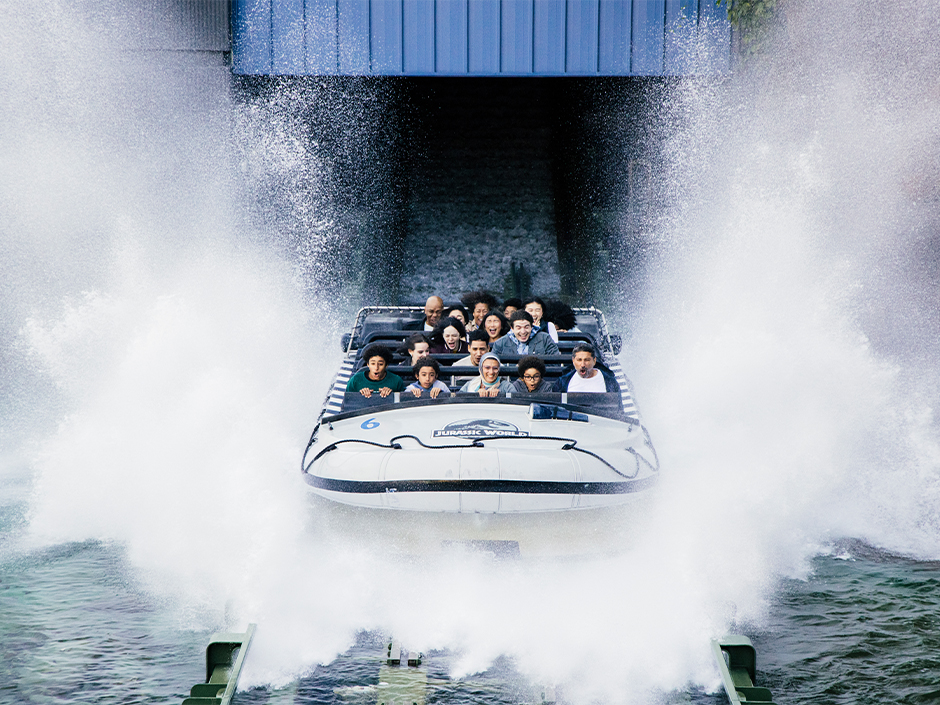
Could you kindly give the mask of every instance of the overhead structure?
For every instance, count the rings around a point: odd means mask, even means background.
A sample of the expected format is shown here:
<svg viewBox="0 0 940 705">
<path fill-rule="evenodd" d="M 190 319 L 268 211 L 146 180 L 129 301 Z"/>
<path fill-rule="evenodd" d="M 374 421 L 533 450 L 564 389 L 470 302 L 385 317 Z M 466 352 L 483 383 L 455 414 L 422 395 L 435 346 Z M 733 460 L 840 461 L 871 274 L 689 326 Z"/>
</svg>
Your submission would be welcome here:
<svg viewBox="0 0 940 705">
<path fill-rule="evenodd" d="M 677 76 L 725 73 L 730 69 L 731 31 L 725 4 L 718 6 L 714 0 L 232 0 L 232 69 L 239 75 L 494 76 Z"/>
</svg>

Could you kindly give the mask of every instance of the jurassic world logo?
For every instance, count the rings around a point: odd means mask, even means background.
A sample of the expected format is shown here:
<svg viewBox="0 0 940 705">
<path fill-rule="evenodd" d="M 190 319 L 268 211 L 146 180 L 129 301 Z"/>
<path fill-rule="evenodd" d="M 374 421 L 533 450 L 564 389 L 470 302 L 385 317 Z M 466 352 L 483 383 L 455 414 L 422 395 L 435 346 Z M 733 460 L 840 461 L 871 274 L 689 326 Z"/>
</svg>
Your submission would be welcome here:
<svg viewBox="0 0 940 705">
<path fill-rule="evenodd" d="M 515 425 L 504 421 L 491 419 L 459 420 L 448 424 L 444 428 L 433 431 L 433 437 L 473 437 L 477 438 L 488 437 L 527 437 L 529 433 L 518 429 Z"/>
</svg>

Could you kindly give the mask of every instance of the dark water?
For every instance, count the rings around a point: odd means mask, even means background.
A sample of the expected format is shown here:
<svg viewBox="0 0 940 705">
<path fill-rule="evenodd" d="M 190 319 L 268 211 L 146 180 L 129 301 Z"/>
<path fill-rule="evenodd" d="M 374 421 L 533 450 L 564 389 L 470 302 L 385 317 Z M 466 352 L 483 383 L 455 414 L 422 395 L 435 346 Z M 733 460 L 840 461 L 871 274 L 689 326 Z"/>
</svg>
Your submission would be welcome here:
<svg viewBox="0 0 940 705">
<path fill-rule="evenodd" d="M 181 629 L 171 605 L 157 599 L 140 584 L 121 547 L 88 540 L 35 551 L 7 551 L 0 565 L 0 701 L 12 703 L 178 703 L 203 676 L 203 651 L 212 630 Z M 940 565 L 889 555 L 857 542 L 847 542 L 812 561 L 812 573 L 806 580 L 782 580 L 762 623 L 738 625 L 738 631 L 751 637 L 758 651 L 758 683 L 773 690 L 776 703 L 933 703 L 940 697 Z M 331 663 L 323 665 L 283 688 L 253 688 L 238 694 L 237 703 L 372 703 L 389 698 L 383 689 L 383 656 L 387 635 L 362 632 L 351 649 Z M 486 671 L 457 680 L 449 676 L 454 656 L 442 650 L 426 653 L 419 677 L 427 703 L 539 703 L 546 694 L 564 702 L 564 690 L 525 680 L 508 658 L 497 659 Z M 649 695 L 649 702 L 725 703 L 722 693 L 709 694 L 696 688 Z"/>
</svg>

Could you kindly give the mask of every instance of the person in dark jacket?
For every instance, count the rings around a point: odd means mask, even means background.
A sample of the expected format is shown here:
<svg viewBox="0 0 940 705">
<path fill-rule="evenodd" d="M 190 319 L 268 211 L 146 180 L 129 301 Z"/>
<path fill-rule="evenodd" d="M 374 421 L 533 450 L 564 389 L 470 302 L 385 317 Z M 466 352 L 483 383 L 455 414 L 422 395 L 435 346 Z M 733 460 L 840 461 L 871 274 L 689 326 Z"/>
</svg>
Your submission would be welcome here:
<svg viewBox="0 0 940 705">
<path fill-rule="evenodd" d="M 444 308 L 443 300 L 437 295 L 428 298 L 424 309 L 424 320 L 409 321 L 402 325 L 402 329 L 407 330 L 415 330 L 431 332 L 440 320 L 442 316 Z"/>
<path fill-rule="evenodd" d="M 519 361 L 517 367 L 519 378 L 513 382 L 511 393 L 520 395 L 547 393 L 552 392 L 553 383 L 545 378 L 546 366 L 537 356 L 524 356 Z"/>
<path fill-rule="evenodd" d="M 431 354 L 465 354 L 469 351 L 466 339 L 466 328 L 459 319 L 448 317 L 439 321 L 430 336 L 431 346 L 430 350 Z"/>
<path fill-rule="evenodd" d="M 584 393 L 617 393 L 621 391 L 614 375 L 605 369 L 596 367 L 596 356 L 593 346 L 582 343 L 575 346 L 572 353 L 572 363 L 574 368 L 556 381 L 553 390 L 555 392 Z"/>
<path fill-rule="evenodd" d="M 533 320 L 531 315 L 524 311 L 515 311 L 510 318 L 511 331 L 492 345 L 490 350 L 499 356 L 512 355 L 559 355 L 559 349 L 557 345 L 548 334 L 540 331 L 534 334 L 532 333 Z"/>
</svg>

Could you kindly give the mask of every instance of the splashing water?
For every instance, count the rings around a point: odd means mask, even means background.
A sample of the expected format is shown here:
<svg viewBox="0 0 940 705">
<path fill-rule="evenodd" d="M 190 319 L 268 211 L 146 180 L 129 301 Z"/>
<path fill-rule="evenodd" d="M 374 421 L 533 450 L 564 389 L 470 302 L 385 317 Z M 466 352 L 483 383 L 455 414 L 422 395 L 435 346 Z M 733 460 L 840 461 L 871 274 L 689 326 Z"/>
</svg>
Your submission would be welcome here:
<svg viewBox="0 0 940 705">
<path fill-rule="evenodd" d="M 415 648 L 449 648 L 459 653 L 456 674 L 477 672 L 503 653 L 534 679 L 563 683 L 570 700 L 644 701 L 687 684 L 716 685 L 706 641 L 741 623 L 761 622 L 779 576 L 805 575 L 811 558 L 840 536 L 853 536 L 916 557 L 937 558 L 939 449 L 931 406 L 936 396 L 936 278 L 922 258 L 936 221 L 937 81 L 929 62 L 937 19 L 912 6 L 787 4 L 777 51 L 725 83 L 687 82 L 672 88 L 663 97 L 661 181 L 666 207 L 653 236 L 656 253 L 644 276 L 645 302 L 628 362 L 664 465 L 663 485 L 635 546 L 617 557 L 566 564 L 496 564 L 479 559 L 403 562 L 318 528 L 296 471 L 300 451 L 336 364 L 334 310 L 301 292 L 291 263 L 245 223 L 232 170 L 232 106 L 220 72 L 199 92 L 160 58 L 143 65 L 112 47 L 135 34 L 120 25 L 102 40 L 91 5 L 68 11 L 51 2 L 32 16 L 8 7 L 1 12 L 4 122 L 0 128 L 3 258 L 5 388 L 17 390 L 7 426 L 26 425 L 32 484 L 24 546 L 93 539 L 118 542 L 153 593 L 174 596 L 181 627 L 200 626 L 192 615 L 208 608 L 222 624 L 260 623 L 247 681 L 281 683 L 345 648 L 359 629 L 387 629 Z"/>
</svg>

